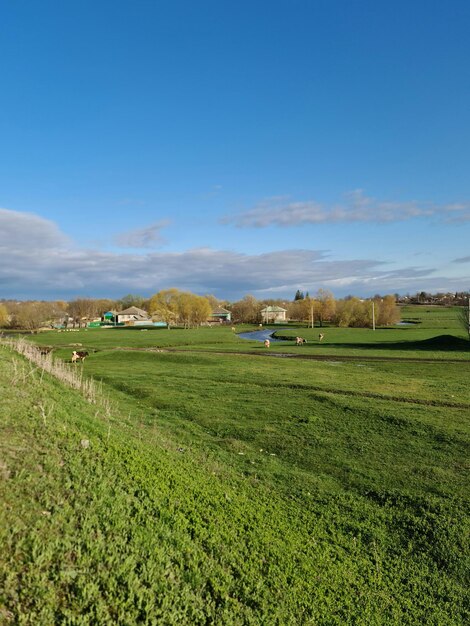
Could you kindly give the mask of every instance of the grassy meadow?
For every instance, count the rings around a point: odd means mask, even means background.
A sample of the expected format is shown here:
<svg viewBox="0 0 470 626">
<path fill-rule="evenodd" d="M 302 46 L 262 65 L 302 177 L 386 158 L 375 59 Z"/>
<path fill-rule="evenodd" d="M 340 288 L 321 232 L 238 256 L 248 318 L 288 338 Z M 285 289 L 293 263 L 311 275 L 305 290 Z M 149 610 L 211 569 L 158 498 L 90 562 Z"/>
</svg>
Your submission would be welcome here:
<svg viewBox="0 0 470 626">
<path fill-rule="evenodd" d="M 153 330 L 100 329 L 68 333 L 47 332 L 31 337 L 35 342 L 54 347 L 54 358 L 68 361 L 75 343 L 91 352 L 84 364 L 69 365 L 100 382 L 113 410 L 104 412 L 0 344 L 0 500 L 6 504 L 0 511 L 0 624 L 320 624 L 427 624 L 440 625 L 469 623 L 469 395 L 470 352 L 452 308 L 407 307 L 401 316 L 413 325 L 378 330 L 324 328 L 325 342 L 318 343 L 319 329 L 293 328 L 279 332 L 285 337 L 306 336 L 307 346 L 296 347 L 291 339 L 272 344 L 269 353 L 327 358 L 263 358 L 266 352 L 261 343 L 241 340 L 230 328 Z"/>
</svg>

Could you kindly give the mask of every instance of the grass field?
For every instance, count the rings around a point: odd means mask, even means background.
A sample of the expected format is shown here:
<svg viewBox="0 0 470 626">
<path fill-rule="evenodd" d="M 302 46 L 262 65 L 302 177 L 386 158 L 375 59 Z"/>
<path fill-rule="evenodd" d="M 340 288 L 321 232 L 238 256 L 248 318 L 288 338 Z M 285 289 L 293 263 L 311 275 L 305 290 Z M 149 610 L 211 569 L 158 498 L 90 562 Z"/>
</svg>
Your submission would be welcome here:
<svg viewBox="0 0 470 626">
<path fill-rule="evenodd" d="M 403 307 L 402 316 L 404 320 L 414 320 L 411 326 L 379 328 L 375 331 L 368 329 L 326 327 L 322 329 L 283 325 L 281 331 L 277 325 L 271 327 L 276 337 L 284 337 L 286 341 L 271 344 L 271 352 L 289 353 L 315 357 L 362 357 L 408 359 L 468 360 L 470 355 L 468 342 L 463 329 L 459 326 L 456 308 L 445 308 Z M 64 345 L 68 349 L 57 353 L 65 357 L 70 354 L 75 344 L 79 344 L 84 348 L 95 351 L 101 351 L 119 348 L 132 349 L 167 349 L 264 353 L 264 347 L 258 341 L 249 341 L 238 338 L 238 333 L 259 329 L 255 326 L 240 325 L 234 334 L 230 326 L 187 330 L 181 329 L 150 328 L 144 331 L 138 328 L 116 328 L 83 330 L 72 333 L 51 331 L 32 336 L 33 340 L 59 349 Z M 299 333 L 308 340 L 307 346 L 295 346 L 295 337 Z M 323 342 L 319 344 L 318 337 L 320 330 L 325 336 Z"/>
<path fill-rule="evenodd" d="M 420 323 L 408 327 L 375 330 L 325 328 L 325 344 L 313 343 L 317 329 L 301 331 L 312 334 L 312 344 L 297 348 L 289 341 L 271 345 L 278 352 L 322 351 L 330 361 L 262 357 L 260 344 L 239 340 L 229 328 L 167 331 L 94 330 L 71 333 L 42 333 L 33 339 L 55 347 L 55 358 L 70 359 L 71 343 L 80 343 L 92 353 L 83 365 L 73 366 L 100 381 L 114 408 L 108 415 L 4 347 L 0 351 L 0 496 L 6 505 L 0 511 L 0 622 L 20 624 L 408 624 L 466 624 L 469 617 L 469 392 L 470 356 L 452 309 L 408 308 L 402 316 Z M 351 356 L 351 361 L 336 360 L 334 356 Z M 379 354 L 381 361 L 366 359 Z"/>
</svg>

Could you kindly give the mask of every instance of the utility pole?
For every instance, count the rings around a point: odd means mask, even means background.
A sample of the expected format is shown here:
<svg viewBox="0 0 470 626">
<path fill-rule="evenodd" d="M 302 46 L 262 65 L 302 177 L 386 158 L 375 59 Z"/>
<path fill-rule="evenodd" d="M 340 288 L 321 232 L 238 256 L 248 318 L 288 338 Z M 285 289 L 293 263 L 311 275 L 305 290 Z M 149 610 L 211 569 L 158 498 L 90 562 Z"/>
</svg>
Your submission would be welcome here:
<svg viewBox="0 0 470 626">
<path fill-rule="evenodd" d="M 469 339 L 470 341 L 470 296 L 468 299 L 467 322 L 467 327 Z"/>
<path fill-rule="evenodd" d="M 375 304 L 373 300 L 372 302 L 372 319 L 373 331 L 375 331 Z"/>
</svg>

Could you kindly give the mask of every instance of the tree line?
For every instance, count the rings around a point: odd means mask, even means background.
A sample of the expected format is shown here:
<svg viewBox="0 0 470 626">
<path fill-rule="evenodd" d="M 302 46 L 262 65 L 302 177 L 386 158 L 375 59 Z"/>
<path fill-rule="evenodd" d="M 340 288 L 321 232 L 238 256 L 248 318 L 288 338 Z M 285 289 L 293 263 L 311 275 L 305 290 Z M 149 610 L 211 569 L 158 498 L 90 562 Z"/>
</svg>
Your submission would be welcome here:
<svg viewBox="0 0 470 626">
<path fill-rule="evenodd" d="M 277 300 L 265 300 L 259 301 L 249 295 L 228 307 L 232 312 L 232 316 L 235 322 L 258 323 L 263 322 L 262 309 L 267 306 L 275 305 L 286 309 L 286 315 L 288 320 L 306 323 L 310 326 L 317 326 L 321 327 L 327 322 L 342 327 L 372 327 L 374 314 L 376 325 L 385 326 L 392 325 L 400 321 L 400 312 L 393 295 L 377 296 L 371 299 L 364 300 L 351 296 L 341 299 L 335 299 L 332 293 L 326 290 L 319 289 L 314 296 L 297 291 L 293 301 Z"/>
<path fill-rule="evenodd" d="M 214 309 L 222 306 L 231 312 L 232 323 L 263 323 L 262 308 L 274 305 L 286 309 L 286 316 L 288 320 L 322 327 L 326 322 L 342 327 L 371 327 L 374 321 L 377 326 L 386 326 L 396 324 L 401 318 L 395 295 L 375 296 L 369 299 L 362 299 L 352 296 L 336 300 L 331 292 L 320 289 L 312 296 L 298 290 L 291 301 L 280 299 L 267 299 L 259 300 L 252 295 L 247 295 L 235 302 L 222 301 L 211 295 L 203 296 L 173 288 L 159 291 L 148 299 L 139 295 L 129 294 L 117 300 L 93 298 L 79 298 L 69 301 L 25 301 L 21 302 L 9 300 L 0 301 L 0 327 L 6 327 L 34 331 L 42 327 L 51 327 L 58 325 L 80 327 L 95 319 L 99 319 L 106 311 L 120 311 L 134 306 L 146 311 L 153 320 L 165 322 L 169 326 L 195 327 L 207 323 Z"/>
</svg>

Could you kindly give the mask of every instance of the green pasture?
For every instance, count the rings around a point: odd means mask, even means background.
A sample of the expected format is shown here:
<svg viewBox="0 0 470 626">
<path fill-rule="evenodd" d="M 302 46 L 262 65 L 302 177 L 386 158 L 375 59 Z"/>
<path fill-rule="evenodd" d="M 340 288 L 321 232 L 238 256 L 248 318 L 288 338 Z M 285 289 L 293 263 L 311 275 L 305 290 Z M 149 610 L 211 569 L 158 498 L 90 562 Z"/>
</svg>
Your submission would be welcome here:
<svg viewBox="0 0 470 626">
<path fill-rule="evenodd" d="M 286 353 L 317 357 L 364 357 L 406 359 L 468 360 L 470 356 L 470 345 L 457 321 L 457 309 L 446 309 L 433 317 L 424 308 L 419 319 L 412 306 L 402 314 L 413 315 L 421 322 L 408 326 L 400 326 L 376 329 L 324 327 L 320 329 L 290 324 L 269 327 L 276 336 L 285 340 L 271 343 L 270 353 Z M 105 328 L 81 330 L 76 332 L 48 331 L 31 336 L 32 340 L 57 349 L 63 348 L 62 357 L 74 349 L 86 349 L 92 351 L 115 349 L 169 349 L 223 352 L 249 352 L 259 354 L 267 352 L 262 343 L 239 338 L 238 333 L 259 330 L 258 326 L 236 326 L 236 333 L 228 326 L 187 329 L 176 329 L 155 328 L 144 330 L 137 328 Z M 295 346 L 295 338 L 298 334 L 307 340 L 307 345 Z M 319 332 L 324 334 L 323 342 L 319 341 Z"/>
<path fill-rule="evenodd" d="M 314 342 L 319 329 L 300 329 L 310 343 L 298 348 L 289 340 L 272 345 L 269 353 L 326 354 L 328 361 L 268 357 L 262 344 L 239 339 L 229 328 L 130 330 L 92 330 L 73 333 L 41 333 L 32 339 L 54 347 L 54 357 L 68 360 L 74 343 L 91 352 L 83 364 L 69 365 L 100 382 L 113 410 L 107 415 L 0 345 L 0 498 L 7 504 L 0 512 L 0 622 L 24 624 L 131 624 L 422 625 L 467 624 L 469 615 L 469 422 L 470 409 L 468 349 L 451 308 L 429 313 L 425 309 L 410 307 L 406 315 L 422 315 L 415 326 L 376 330 L 325 328 L 325 343 Z M 364 357 L 377 353 L 384 359 L 378 362 Z M 350 361 L 335 360 L 334 356 L 349 355 Z M 297 327 L 281 334 L 299 334 Z"/>
<path fill-rule="evenodd" d="M 400 307 L 401 313 L 402 321 L 407 322 L 411 322 L 420 327 L 439 329 L 446 329 L 456 331 L 461 334 L 463 332 L 459 323 L 457 313 L 460 307 L 447 307 L 434 305 L 411 305 Z"/>
</svg>

